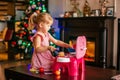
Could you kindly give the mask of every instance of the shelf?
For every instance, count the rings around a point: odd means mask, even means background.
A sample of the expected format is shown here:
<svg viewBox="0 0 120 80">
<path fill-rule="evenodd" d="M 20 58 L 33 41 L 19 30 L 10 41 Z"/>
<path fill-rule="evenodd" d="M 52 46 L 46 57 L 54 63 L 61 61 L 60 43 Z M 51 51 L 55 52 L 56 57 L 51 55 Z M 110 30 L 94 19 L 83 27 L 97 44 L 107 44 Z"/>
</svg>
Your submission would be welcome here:
<svg viewBox="0 0 120 80">
<path fill-rule="evenodd" d="M 26 8 L 28 4 L 29 0 L 0 0 L 0 16 L 11 15 L 11 16 L 15 16 L 15 10 L 22 10 L 22 11 L 26 10 Z"/>
<path fill-rule="evenodd" d="M 8 5 L 8 2 L 0 1 L 0 6 L 4 6 Z"/>
<path fill-rule="evenodd" d="M 20 3 L 16 2 L 15 4 L 15 8 L 18 10 L 25 10 L 27 6 L 25 3 Z"/>
</svg>

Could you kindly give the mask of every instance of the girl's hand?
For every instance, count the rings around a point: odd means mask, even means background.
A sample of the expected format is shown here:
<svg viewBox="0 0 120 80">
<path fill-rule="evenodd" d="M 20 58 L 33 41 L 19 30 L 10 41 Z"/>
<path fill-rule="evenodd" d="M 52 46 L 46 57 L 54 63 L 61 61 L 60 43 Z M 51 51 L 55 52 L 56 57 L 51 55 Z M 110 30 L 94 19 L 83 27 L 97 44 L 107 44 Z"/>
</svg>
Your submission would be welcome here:
<svg viewBox="0 0 120 80">
<path fill-rule="evenodd" d="M 70 46 L 68 47 L 73 49 L 73 46 L 69 45 Z"/>
<path fill-rule="evenodd" d="M 56 48 L 52 46 L 48 46 L 48 50 L 50 50 L 52 52 L 56 50 Z"/>
<path fill-rule="evenodd" d="M 72 48 L 73 50 L 73 46 L 72 46 L 68 44 L 67 45 L 68 47 L 66 48 Z"/>
</svg>

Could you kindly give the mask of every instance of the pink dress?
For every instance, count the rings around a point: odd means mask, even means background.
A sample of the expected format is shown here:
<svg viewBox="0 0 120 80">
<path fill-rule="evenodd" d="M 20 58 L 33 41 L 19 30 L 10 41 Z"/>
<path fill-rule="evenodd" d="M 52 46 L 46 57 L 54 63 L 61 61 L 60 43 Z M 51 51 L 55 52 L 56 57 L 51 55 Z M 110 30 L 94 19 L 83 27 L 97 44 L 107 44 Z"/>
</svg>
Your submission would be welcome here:
<svg viewBox="0 0 120 80">
<path fill-rule="evenodd" d="M 54 58 L 49 50 L 48 50 L 44 52 L 38 53 L 34 52 L 36 51 L 34 50 L 31 63 L 31 67 L 36 69 L 40 69 L 38 68 L 43 67 L 45 71 L 51 71 L 52 70 L 52 66 L 55 58 Z M 33 40 L 36 36 L 40 36 L 42 40 L 41 44 L 39 45 L 44 46 L 49 46 L 49 35 L 51 34 L 47 33 L 46 36 L 43 36 L 43 34 L 38 32 L 36 32 L 36 33 L 31 39 L 32 42 Z"/>
</svg>

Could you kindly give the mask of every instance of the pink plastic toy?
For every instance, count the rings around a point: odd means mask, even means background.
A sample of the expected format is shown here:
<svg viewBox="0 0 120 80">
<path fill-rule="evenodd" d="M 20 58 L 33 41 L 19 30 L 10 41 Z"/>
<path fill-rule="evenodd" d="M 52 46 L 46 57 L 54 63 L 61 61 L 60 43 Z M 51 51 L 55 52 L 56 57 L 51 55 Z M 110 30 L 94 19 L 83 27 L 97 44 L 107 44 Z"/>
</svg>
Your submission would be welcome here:
<svg viewBox="0 0 120 80">
<path fill-rule="evenodd" d="M 54 62 L 53 69 L 54 73 L 56 70 L 61 70 L 61 73 L 64 74 L 68 74 L 70 76 L 77 76 L 83 74 L 83 73 L 85 69 L 84 56 L 86 52 L 86 40 L 85 36 L 80 36 L 77 38 L 76 45 L 76 52 L 75 56 L 70 56 L 60 57 L 56 57 L 55 64 Z"/>
</svg>

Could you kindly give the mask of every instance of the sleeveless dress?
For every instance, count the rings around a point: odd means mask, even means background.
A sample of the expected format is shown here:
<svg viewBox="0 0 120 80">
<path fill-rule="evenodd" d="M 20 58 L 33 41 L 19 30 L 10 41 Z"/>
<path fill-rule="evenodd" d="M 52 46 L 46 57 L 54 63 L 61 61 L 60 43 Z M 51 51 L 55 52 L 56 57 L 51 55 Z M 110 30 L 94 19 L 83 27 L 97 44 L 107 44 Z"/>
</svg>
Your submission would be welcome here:
<svg viewBox="0 0 120 80">
<path fill-rule="evenodd" d="M 54 58 L 49 50 L 48 50 L 44 52 L 38 53 L 36 53 L 35 49 L 32 56 L 31 65 L 31 67 L 36 69 L 40 69 L 38 68 L 43 67 L 45 71 L 51 71 L 52 70 L 52 66 L 55 59 L 55 56 Z M 47 33 L 44 37 L 42 33 L 36 32 L 35 34 L 31 39 L 32 42 L 33 40 L 36 36 L 40 36 L 41 37 L 41 41 L 42 41 L 40 45 L 43 46 L 49 46 L 49 35 L 51 34 Z"/>
</svg>

